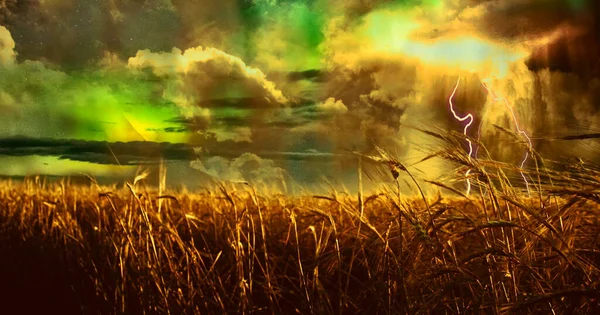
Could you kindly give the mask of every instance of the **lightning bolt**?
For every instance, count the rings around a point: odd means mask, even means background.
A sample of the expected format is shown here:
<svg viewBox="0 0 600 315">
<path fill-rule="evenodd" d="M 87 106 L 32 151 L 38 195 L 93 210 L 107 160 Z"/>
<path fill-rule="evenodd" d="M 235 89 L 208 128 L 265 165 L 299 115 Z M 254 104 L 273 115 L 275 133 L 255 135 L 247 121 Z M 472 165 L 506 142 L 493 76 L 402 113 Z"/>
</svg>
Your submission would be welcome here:
<svg viewBox="0 0 600 315">
<path fill-rule="evenodd" d="M 482 84 L 494 101 L 495 102 L 502 101 L 510 112 L 516 129 L 519 134 L 523 136 L 526 140 L 528 145 L 528 149 L 532 148 L 532 143 L 530 138 L 526 132 L 520 128 L 518 120 L 515 113 L 513 109 L 506 98 L 501 96 L 498 96 L 496 92 L 491 88 L 482 80 Z M 528 194 L 530 194 L 529 182 L 527 180 L 522 170 L 525 164 L 529 157 L 529 150 L 527 150 L 523 159 L 520 165 L 520 173 L 525 183 Z"/>
<path fill-rule="evenodd" d="M 458 88 L 460 83 L 460 76 L 457 81 L 453 91 L 448 100 L 450 110 L 457 121 L 462 122 L 468 121 L 464 126 L 463 133 L 466 137 L 469 128 L 475 119 L 471 113 L 461 117 L 454 109 L 453 99 Z M 468 177 L 471 171 L 470 168 L 465 174 L 467 177 L 466 184 L 467 182 L 467 188 L 466 195 L 469 196 L 471 189 L 471 183 Z M 473 153 L 473 145 L 471 140 L 467 138 L 468 145 L 469 149 L 468 154 L 469 162 L 471 158 Z"/>
</svg>

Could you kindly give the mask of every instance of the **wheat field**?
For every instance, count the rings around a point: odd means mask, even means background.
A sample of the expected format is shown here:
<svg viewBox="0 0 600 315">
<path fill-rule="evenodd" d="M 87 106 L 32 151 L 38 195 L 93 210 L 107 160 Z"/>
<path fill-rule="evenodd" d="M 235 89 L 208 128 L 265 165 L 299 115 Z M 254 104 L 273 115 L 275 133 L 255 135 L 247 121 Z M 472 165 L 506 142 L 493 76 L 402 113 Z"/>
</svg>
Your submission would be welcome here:
<svg viewBox="0 0 600 315">
<path fill-rule="evenodd" d="M 0 185 L 0 308 L 4 314 L 359 314 L 600 314 L 600 169 L 581 161 L 574 162 L 545 160 L 531 152 L 535 166 L 525 170 L 487 158 L 471 159 L 460 148 L 461 135 L 429 134 L 447 144 L 428 158 L 441 158 L 456 164 L 455 179 L 461 181 L 467 168 L 474 191 L 468 196 L 450 184 L 434 181 L 413 183 L 416 192 L 426 185 L 438 188 L 439 194 L 403 194 L 393 185 L 372 195 L 355 196 L 332 190 L 328 195 L 289 196 L 273 193 L 258 193 L 248 184 L 222 182 L 210 189 L 197 192 L 168 190 L 161 183 L 157 187 L 147 184 L 144 173 L 122 186 L 99 186 L 90 178 L 90 185 L 70 185 L 67 180 L 48 184 L 41 178 L 32 178 L 21 183 L 6 181 Z M 514 184 L 521 171 L 530 179 L 530 193 Z M 383 171 L 411 172 L 398 161 L 388 161 Z"/>
</svg>

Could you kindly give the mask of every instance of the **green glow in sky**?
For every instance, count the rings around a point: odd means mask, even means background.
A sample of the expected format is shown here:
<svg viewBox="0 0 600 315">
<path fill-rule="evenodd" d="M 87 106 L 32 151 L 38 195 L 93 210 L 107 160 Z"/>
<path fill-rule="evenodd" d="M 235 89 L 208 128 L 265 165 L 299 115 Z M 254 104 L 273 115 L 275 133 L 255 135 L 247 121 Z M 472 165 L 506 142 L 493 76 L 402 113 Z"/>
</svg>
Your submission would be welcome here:
<svg viewBox="0 0 600 315">
<path fill-rule="evenodd" d="M 14 120 L 9 120 L 0 130 L 9 135 L 21 135 L 37 137 L 70 138 L 86 140 L 124 141 L 139 140 L 184 140 L 180 137 L 165 134 L 160 137 L 143 132 L 148 128 L 160 129 L 174 125 L 166 122 L 169 118 L 175 117 L 178 113 L 174 105 L 165 102 L 160 96 L 154 95 L 156 84 L 143 78 L 118 72 L 92 71 L 94 70 L 66 73 L 45 67 L 39 63 L 27 62 L 0 73 L 0 83 L 13 102 L 4 106 L 10 107 L 8 114 L 14 116 Z"/>
<path fill-rule="evenodd" d="M 90 64 L 81 68 L 78 56 L 76 64 L 68 60 L 62 65 L 46 64 L 36 61 L 21 60 L 13 68 L 0 72 L 1 95 L 5 100 L 3 107 L 12 118 L 0 128 L 0 136 L 22 135 L 36 137 L 69 138 L 88 140 L 125 141 L 139 140 L 181 142 L 186 142 L 190 132 L 164 132 L 164 130 L 182 130 L 185 126 L 172 122 L 182 111 L 173 101 L 181 86 L 181 78 L 168 77 L 159 79 L 148 73 L 133 73 L 122 65 L 107 67 Z M 320 47 L 323 41 L 323 30 L 326 19 L 323 12 L 314 8 L 312 1 L 242 1 L 238 9 L 243 25 L 226 37 L 232 50 L 225 52 L 239 55 L 247 64 L 276 71 L 297 71 L 322 68 Z M 123 30 L 145 30 L 144 36 L 128 33 L 132 43 L 144 44 L 140 38 L 148 38 L 148 29 L 159 32 L 157 39 L 163 38 L 166 33 L 176 31 L 176 23 L 172 21 L 174 12 L 172 6 L 159 6 L 152 13 L 155 18 L 162 15 L 168 17 L 168 21 L 159 18 L 151 21 L 135 19 Z M 216 85 L 211 94 L 215 97 L 238 98 L 248 96 L 235 80 Z M 91 36 L 100 36 L 101 18 L 95 11 L 81 9 L 82 14 L 90 14 L 90 24 L 86 29 L 93 30 Z M 230 116 L 234 112 L 220 114 L 221 109 L 213 108 L 210 113 L 215 116 Z M 153 45 L 146 47 L 170 50 L 165 44 Z M 125 52 L 135 53 L 129 46 L 123 46 Z M 152 27 L 140 27 L 140 25 L 154 22 Z M 119 57 L 123 63 L 129 56 Z M 84 52 L 94 49 L 86 46 Z M 60 6 L 50 6 L 53 11 Z M 158 26 L 165 24 L 163 30 Z"/>
<path fill-rule="evenodd" d="M 416 121 L 432 113 L 443 127 L 448 123 L 446 105 L 449 77 L 468 75 L 479 78 L 495 78 L 507 84 L 498 86 L 524 117 L 526 128 L 536 131 L 532 103 L 563 118 L 565 111 L 598 103 L 583 87 L 557 88 L 560 83 L 574 80 L 552 79 L 553 73 L 540 76 L 539 90 L 547 94 L 565 90 L 573 104 L 565 106 L 553 104 L 554 95 L 533 95 L 531 73 L 552 65 L 552 72 L 577 73 L 598 71 L 586 56 L 599 50 L 596 42 L 587 51 L 580 44 L 593 38 L 597 21 L 587 8 L 596 8 L 593 0 L 505 1 L 431 0 L 167 0 L 137 1 L 58 0 L 33 2 L 27 6 L 0 5 L 0 139 L 15 136 L 114 142 L 147 141 L 211 145 L 225 154 L 293 152 L 297 162 L 307 152 L 333 157 L 338 150 L 372 150 L 372 138 L 407 155 L 410 149 L 399 144 L 415 140 L 399 127 L 407 121 Z M 53 163 L 68 171 L 68 161 L 48 161 L 38 156 L 30 159 L 11 158 L 9 167 L 21 174 L 37 163 Z M 480 84 L 460 86 L 474 103 L 460 105 L 475 108 L 484 106 Z M 550 45 L 568 35 L 567 48 Z M 285 165 L 292 157 L 279 155 Z M 0 173 L 15 174 L 4 168 Z"/>
</svg>

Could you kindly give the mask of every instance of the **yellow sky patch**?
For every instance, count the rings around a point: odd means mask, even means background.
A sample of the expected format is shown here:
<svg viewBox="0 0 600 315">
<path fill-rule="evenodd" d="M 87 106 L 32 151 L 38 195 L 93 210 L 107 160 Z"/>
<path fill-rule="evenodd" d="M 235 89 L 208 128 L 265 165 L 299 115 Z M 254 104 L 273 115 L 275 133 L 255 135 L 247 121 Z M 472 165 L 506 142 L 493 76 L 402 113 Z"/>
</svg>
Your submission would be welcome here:
<svg viewBox="0 0 600 315">
<path fill-rule="evenodd" d="M 381 10 L 369 14 L 352 35 L 362 39 L 361 54 L 366 55 L 371 54 L 380 56 L 397 57 L 406 57 L 417 60 L 426 66 L 431 66 L 452 71 L 461 70 L 480 74 L 485 77 L 490 76 L 503 77 L 507 75 L 511 64 L 527 56 L 527 52 L 523 49 L 487 39 L 473 33 L 455 34 L 434 38 L 420 38 L 416 35 L 424 24 L 418 21 L 413 15 L 395 10 Z"/>
<path fill-rule="evenodd" d="M 4 156 L 0 158 L 0 174 L 10 176 L 24 176 L 40 174 L 46 175 L 67 176 L 73 174 L 79 174 L 83 173 L 95 176 L 126 176 L 135 173 L 137 166 L 130 166 L 108 165 L 77 161 L 65 160 L 50 156 L 28 156 L 24 157 L 16 156 Z"/>
</svg>

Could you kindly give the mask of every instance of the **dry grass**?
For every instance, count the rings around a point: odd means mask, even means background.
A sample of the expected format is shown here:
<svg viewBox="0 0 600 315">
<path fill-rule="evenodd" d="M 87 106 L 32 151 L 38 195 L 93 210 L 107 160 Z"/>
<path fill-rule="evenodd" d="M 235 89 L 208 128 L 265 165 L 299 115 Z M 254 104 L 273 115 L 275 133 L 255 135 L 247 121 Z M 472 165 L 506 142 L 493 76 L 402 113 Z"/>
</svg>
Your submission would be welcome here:
<svg viewBox="0 0 600 315">
<path fill-rule="evenodd" d="M 534 154 L 536 167 L 526 171 L 532 189 L 531 197 L 513 185 L 520 179 L 518 168 L 493 161 L 482 154 L 481 160 L 468 159 L 457 147 L 461 136 L 430 133 L 448 146 L 434 155 L 459 164 L 453 180 L 458 180 L 470 168 L 475 195 L 465 196 L 445 182 L 430 182 L 448 195 L 408 198 L 391 189 L 360 199 L 342 195 L 295 197 L 278 195 L 260 196 L 248 185 L 223 185 L 209 192 L 192 193 L 145 189 L 143 174 L 126 187 L 74 187 L 64 184 L 47 185 L 33 180 L 20 184 L 3 183 L 0 188 L 0 265 L 2 314 L 54 313 L 69 314 L 215 314 L 233 313 L 290 314 L 510 314 L 514 312 L 548 314 L 600 314 L 600 170 L 584 164 L 551 163 Z"/>
</svg>

